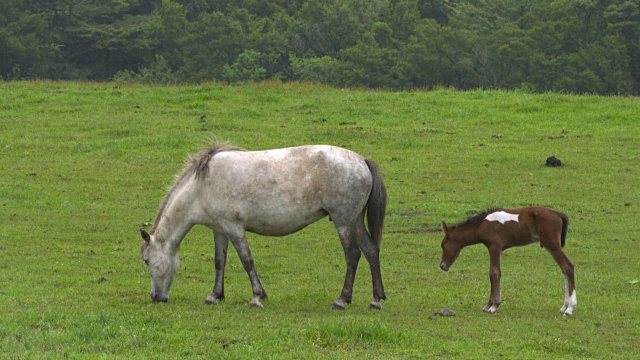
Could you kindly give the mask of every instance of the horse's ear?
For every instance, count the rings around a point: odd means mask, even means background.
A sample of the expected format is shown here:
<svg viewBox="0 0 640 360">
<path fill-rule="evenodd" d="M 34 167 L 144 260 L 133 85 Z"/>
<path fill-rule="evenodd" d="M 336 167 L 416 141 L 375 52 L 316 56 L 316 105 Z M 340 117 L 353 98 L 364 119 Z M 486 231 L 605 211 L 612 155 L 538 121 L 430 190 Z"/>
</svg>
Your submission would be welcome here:
<svg viewBox="0 0 640 360">
<path fill-rule="evenodd" d="M 142 237 L 144 241 L 149 242 L 150 242 L 151 239 L 149 234 L 143 229 L 140 229 L 140 232 Z"/>
<path fill-rule="evenodd" d="M 448 228 L 445 222 L 442 222 L 442 229 L 445 233 L 448 232 L 449 229 Z"/>
</svg>

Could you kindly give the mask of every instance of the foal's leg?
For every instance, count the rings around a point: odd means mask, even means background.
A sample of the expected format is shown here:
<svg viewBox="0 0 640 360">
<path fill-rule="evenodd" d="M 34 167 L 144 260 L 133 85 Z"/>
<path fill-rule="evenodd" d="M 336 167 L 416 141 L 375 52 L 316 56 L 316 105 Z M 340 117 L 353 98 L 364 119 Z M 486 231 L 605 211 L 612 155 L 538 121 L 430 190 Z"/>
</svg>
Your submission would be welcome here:
<svg viewBox="0 0 640 360">
<path fill-rule="evenodd" d="M 345 303 L 351 303 L 353 286 L 358 264 L 361 256 L 361 252 L 357 244 L 352 233 L 348 227 L 337 227 L 338 232 L 345 255 L 347 269 L 346 270 L 345 282 L 339 298 L 332 304 L 332 309 L 341 310 L 345 310 Z"/>
<path fill-rule="evenodd" d="M 356 228 L 358 244 L 362 250 L 369 264 L 372 277 L 373 291 L 373 299 L 370 304 L 369 309 L 381 309 L 380 300 L 385 300 L 386 298 L 381 275 L 379 255 L 379 247 L 373 240 L 366 229 L 363 218 L 357 222 Z"/>
<path fill-rule="evenodd" d="M 243 266 L 248 275 L 252 285 L 253 297 L 250 303 L 250 307 L 258 307 L 262 308 L 263 306 L 259 301 L 268 297 L 261 284 L 256 271 L 255 266 L 245 234 L 243 233 L 239 236 L 230 236 L 229 238 L 236 250 L 239 256 Z"/>
<path fill-rule="evenodd" d="M 561 248 L 556 248 L 552 249 L 547 249 L 560 267 L 565 278 L 565 295 L 564 304 L 560 310 L 563 315 L 571 316 L 573 311 L 577 304 L 576 290 L 574 276 L 574 266 L 563 252 Z"/>
<path fill-rule="evenodd" d="M 483 312 L 491 313 L 495 313 L 498 307 L 501 303 L 501 298 L 500 281 L 501 277 L 500 260 L 501 253 L 502 249 L 498 247 L 489 247 L 490 261 L 490 271 L 489 276 L 491 284 L 491 292 L 489 300 L 487 304 L 483 309 Z"/>
<path fill-rule="evenodd" d="M 205 299 L 205 304 L 217 304 L 219 300 L 224 300 L 224 273 L 227 259 L 228 239 L 223 233 L 214 232 L 215 254 L 215 268 L 216 272 L 214 288 L 211 294 Z"/>
</svg>

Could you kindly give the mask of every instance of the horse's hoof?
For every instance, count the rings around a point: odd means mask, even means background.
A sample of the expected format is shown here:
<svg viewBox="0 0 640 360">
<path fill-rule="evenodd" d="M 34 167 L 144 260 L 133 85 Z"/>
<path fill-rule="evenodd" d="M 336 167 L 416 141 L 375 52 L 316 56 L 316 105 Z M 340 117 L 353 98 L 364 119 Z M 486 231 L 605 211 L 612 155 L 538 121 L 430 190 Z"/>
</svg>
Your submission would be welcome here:
<svg viewBox="0 0 640 360">
<path fill-rule="evenodd" d="M 210 296 L 206 298 L 204 302 L 205 305 L 214 305 L 218 304 L 218 299 L 212 296 Z"/>
<path fill-rule="evenodd" d="M 483 312 L 492 314 L 496 312 L 496 308 L 495 305 L 493 306 L 486 306 L 483 308 Z"/>
<path fill-rule="evenodd" d="M 563 316 L 571 317 L 572 315 L 572 313 L 573 309 L 567 309 L 563 311 L 560 312 L 564 315 Z"/>
<path fill-rule="evenodd" d="M 334 310 L 345 310 L 345 305 L 343 301 L 341 300 L 337 300 L 332 304 L 331 309 Z"/>
<path fill-rule="evenodd" d="M 381 310 L 382 308 L 382 306 L 380 302 L 376 301 L 372 301 L 369 306 L 369 309 L 372 310 Z"/>
<path fill-rule="evenodd" d="M 263 308 L 263 306 L 260 301 L 260 297 L 258 296 L 254 296 L 251 301 L 250 303 L 250 307 L 255 308 Z"/>
</svg>

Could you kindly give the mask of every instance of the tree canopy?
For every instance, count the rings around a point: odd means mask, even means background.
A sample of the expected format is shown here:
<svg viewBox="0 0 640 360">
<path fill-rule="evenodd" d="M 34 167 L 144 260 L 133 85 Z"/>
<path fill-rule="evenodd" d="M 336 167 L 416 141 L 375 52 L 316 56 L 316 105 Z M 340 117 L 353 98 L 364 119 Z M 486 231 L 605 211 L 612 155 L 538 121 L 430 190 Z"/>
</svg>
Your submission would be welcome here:
<svg viewBox="0 0 640 360">
<path fill-rule="evenodd" d="M 521 89 L 534 92 L 556 91 L 561 92 L 636 95 L 640 94 L 640 0 L 288 0 L 3 0 L 0 4 L 0 79 L 122 80 L 149 83 L 194 83 L 208 81 L 244 82 L 268 79 L 309 81 L 337 86 L 358 86 L 396 89 L 427 88 L 449 86 L 462 89 L 477 88 Z"/>
</svg>

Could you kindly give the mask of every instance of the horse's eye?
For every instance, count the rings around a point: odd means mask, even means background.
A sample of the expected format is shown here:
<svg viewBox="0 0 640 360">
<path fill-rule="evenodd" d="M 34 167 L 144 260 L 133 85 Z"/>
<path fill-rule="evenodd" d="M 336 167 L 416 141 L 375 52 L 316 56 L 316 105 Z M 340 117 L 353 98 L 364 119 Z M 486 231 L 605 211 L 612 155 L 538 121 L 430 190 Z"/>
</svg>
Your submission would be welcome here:
<svg viewBox="0 0 640 360">
<path fill-rule="evenodd" d="M 144 262 L 147 267 L 149 264 L 149 260 L 147 259 L 145 259 Z"/>
</svg>

